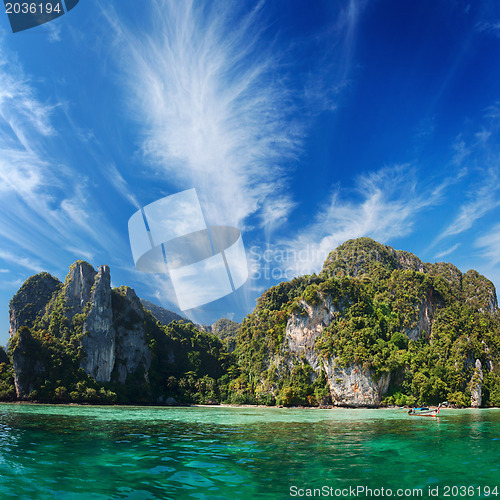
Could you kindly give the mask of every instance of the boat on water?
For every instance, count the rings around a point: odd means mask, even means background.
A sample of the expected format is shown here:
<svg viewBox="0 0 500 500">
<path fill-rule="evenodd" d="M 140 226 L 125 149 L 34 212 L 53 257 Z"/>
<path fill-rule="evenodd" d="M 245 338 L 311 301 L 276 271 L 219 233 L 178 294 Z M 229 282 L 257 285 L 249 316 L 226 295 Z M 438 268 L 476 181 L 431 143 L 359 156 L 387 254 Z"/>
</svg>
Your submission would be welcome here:
<svg viewBox="0 0 500 500">
<path fill-rule="evenodd" d="M 437 408 L 433 409 L 427 408 L 428 407 L 416 408 L 412 408 L 408 411 L 408 415 L 415 416 L 437 417 L 439 414 L 441 406 L 441 404 L 439 404 Z"/>
</svg>

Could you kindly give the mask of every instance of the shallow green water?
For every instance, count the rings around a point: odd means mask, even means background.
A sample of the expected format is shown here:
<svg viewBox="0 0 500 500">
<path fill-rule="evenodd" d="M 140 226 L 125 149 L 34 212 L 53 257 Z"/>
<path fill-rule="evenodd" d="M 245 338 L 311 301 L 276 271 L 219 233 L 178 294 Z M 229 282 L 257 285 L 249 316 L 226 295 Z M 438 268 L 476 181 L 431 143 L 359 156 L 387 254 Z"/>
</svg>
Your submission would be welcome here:
<svg viewBox="0 0 500 500">
<path fill-rule="evenodd" d="M 322 410 L 254 408 L 153 408 L 131 407 L 84 407 L 0 404 L 0 498 L 102 499 L 113 498 L 143 499 L 290 498 L 291 488 L 332 488 L 333 498 L 337 489 L 364 486 L 374 489 L 390 488 L 395 498 L 398 489 L 423 488 L 423 497 L 428 497 L 428 488 L 440 487 L 439 498 L 444 498 L 444 485 L 475 486 L 473 498 L 485 497 L 483 490 L 476 487 L 497 486 L 500 496 L 500 410 L 443 410 L 440 419 L 408 417 L 405 412 L 390 410 Z M 362 493 L 357 498 L 370 496 Z"/>
</svg>

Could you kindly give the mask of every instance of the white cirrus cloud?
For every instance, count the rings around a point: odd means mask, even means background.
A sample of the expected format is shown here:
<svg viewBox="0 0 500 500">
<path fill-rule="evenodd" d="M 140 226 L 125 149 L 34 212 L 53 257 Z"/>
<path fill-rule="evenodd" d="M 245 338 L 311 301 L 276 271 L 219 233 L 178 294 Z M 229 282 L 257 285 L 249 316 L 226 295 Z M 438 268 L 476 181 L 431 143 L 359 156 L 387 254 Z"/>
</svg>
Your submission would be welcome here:
<svg viewBox="0 0 500 500">
<path fill-rule="evenodd" d="M 486 234 L 476 239 L 475 244 L 476 248 L 481 248 L 483 251 L 482 255 L 490 261 L 493 266 L 497 265 L 500 261 L 500 224 L 497 224 Z"/>
<path fill-rule="evenodd" d="M 0 53 L 0 80 L 2 84 L 0 91 L 0 237 L 3 243 L 2 249 L 17 257 L 9 262 L 13 265 L 18 264 L 31 270 L 56 269 L 61 265 L 61 258 L 69 244 L 74 247 L 115 249 L 117 253 L 126 246 L 109 223 L 93 197 L 91 187 L 94 181 L 82 173 L 82 165 L 66 164 L 60 156 L 61 127 L 67 135 L 68 129 L 64 109 L 58 102 L 40 98 L 40 91 L 30 77 L 17 62 L 16 55 L 4 49 Z"/>
<path fill-rule="evenodd" d="M 476 24 L 476 31 L 494 35 L 495 36 L 500 38 L 500 21 L 496 22 L 494 22 L 488 21 L 490 22 L 483 21 L 485 22 L 480 22 Z"/>
<path fill-rule="evenodd" d="M 329 78 L 329 85 L 321 85 L 309 75 L 294 75 L 294 65 L 265 20 L 264 1 L 257 2 L 247 10 L 235 1 L 196 2 L 192 1 L 156 0 L 151 3 L 153 20 L 148 33 L 137 33 L 124 27 L 108 9 L 104 11 L 115 32 L 115 46 L 121 49 L 121 70 L 125 73 L 128 90 L 127 99 L 134 116 L 143 127 L 142 150 L 168 183 L 175 182 L 180 189 L 197 187 L 209 221 L 242 227 L 246 218 L 260 210 L 271 215 L 274 223 L 285 219 L 294 202 L 278 203 L 296 159 L 300 154 L 308 120 L 313 112 L 309 103 L 325 102 L 324 107 L 332 108 L 331 96 L 346 77 L 349 65 L 344 61 L 334 73 L 322 71 L 321 78 Z M 337 23 L 332 22 L 331 42 L 345 58 L 346 48 L 352 49 L 358 21 L 363 2 L 350 0 L 339 10 Z"/>
<path fill-rule="evenodd" d="M 339 187 L 332 193 L 329 203 L 322 208 L 314 221 L 293 240 L 284 240 L 280 243 L 298 257 L 285 263 L 287 276 L 319 272 L 329 252 L 348 239 L 366 236 L 371 237 L 382 243 L 394 238 L 406 236 L 412 232 L 416 216 L 424 210 L 441 202 L 444 190 L 454 180 L 446 178 L 436 187 L 430 188 L 418 184 L 415 169 L 408 165 L 400 165 L 393 167 L 386 167 L 381 170 L 358 176 L 353 194 L 357 197 L 356 201 L 344 199 Z"/>
<path fill-rule="evenodd" d="M 0 258 L 2 261 L 10 263 L 24 268 L 36 273 L 38 273 L 44 270 L 42 263 L 37 260 L 19 256 L 8 251 L 0 250 Z"/>
<path fill-rule="evenodd" d="M 451 247 L 438 253 L 435 255 L 435 259 L 439 259 L 444 257 L 452 253 L 460 247 L 461 243 L 457 243 Z"/>
<path fill-rule="evenodd" d="M 444 238 L 457 235 L 473 227 L 474 223 L 488 213 L 500 206 L 500 189 L 498 168 L 490 168 L 482 173 L 482 178 L 479 182 L 473 183 L 465 197 L 466 201 L 460 205 L 458 213 L 453 220 L 443 231 L 439 236 L 436 241 L 438 241 Z"/>
</svg>

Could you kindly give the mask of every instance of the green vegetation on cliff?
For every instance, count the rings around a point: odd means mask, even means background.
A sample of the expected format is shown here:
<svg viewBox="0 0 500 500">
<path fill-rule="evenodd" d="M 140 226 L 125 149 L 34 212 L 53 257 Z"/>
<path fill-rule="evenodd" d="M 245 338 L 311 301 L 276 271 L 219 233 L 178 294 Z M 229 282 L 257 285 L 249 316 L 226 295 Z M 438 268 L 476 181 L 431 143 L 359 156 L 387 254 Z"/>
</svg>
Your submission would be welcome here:
<svg viewBox="0 0 500 500">
<path fill-rule="evenodd" d="M 500 406 L 500 321 L 494 287 L 487 279 L 472 270 L 464 275 L 451 264 L 425 264 L 413 254 L 394 250 L 367 238 L 347 242 L 330 254 L 319 276 L 306 276 L 275 286 L 262 295 L 254 312 L 245 318 L 240 330 L 236 350 L 242 374 L 242 395 L 264 395 L 283 404 L 303 404 L 320 403 L 329 398 L 317 386 L 319 380 L 323 380 L 325 367 L 330 366 L 340 369 L 355 366 L 369 374 L 375 383 L 384 375 L 390 375 L 390 385 L 381 398 L 387 404 L 431 404 L 446 400 L 461 407 L 471 405 L 471 389 L 478 359 L 485 374 L 481 389 L 482 405 Z M 313 352 L 295 346 L 293 353 L 285 331 L 302 318 L 304 330 L 310 322 L 316 329 Z M 311 361 L 318 366 L 313 371 Z M 297 373 L 309 374 L 298 378 Z"/>
<path fill-rule="evenodd" d="M 473 270 L 462 274 L 453 264 L 423 262 L 411 253 L 396 250 L 364 237 L 344 243 L 329 255 L 320 274 L 299 277 L 271 288 L 261 295 L 253 312 L 239 325 L 223 318 L 213 325 L 209 334 L 189 322 L 175 321 L 163 325 L 140 302 L 131 288 L 109 289 L 109 270 L 94 271 L 87 263 L 76 263 L 64 285 L 46 273 L 30 278 L 11 301 L 11 325 L 13 333 L 7 354 L 0 350 L 0 399 L 15 399 L 14 380 L 25 399 L 51 401 L 159 403 L 221 402 L 296 405 L 346 404 L 359 405 L 393 404 L 397 405 L 434 404 L 445 400 L 458 406 L 500 406 L 500 316 L 493 284 Z M 107 378 L 103 375 L 107 366 L 113 367 Z"/>
</svg>

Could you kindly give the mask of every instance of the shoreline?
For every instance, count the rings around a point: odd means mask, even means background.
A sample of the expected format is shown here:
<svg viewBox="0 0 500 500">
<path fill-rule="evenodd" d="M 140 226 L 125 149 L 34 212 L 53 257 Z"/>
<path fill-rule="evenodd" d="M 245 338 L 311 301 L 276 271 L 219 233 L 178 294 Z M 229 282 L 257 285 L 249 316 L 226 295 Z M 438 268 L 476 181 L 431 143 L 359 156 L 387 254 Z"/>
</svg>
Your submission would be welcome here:
<svg viewBox="0 0 500 500">
<path fill-rule="evenodd" d="M 141 407 L 146 408 L 150 407 L 161 408 L 240 408 L 244 409 L 261 408 L 288 410 L 381 410 L 404 411 L 413 408 L 408 406 L 403 407 L 397 406 L 381 406 L 377 407 L 371 406 L 336 406 L 332 405 L 324 406 L 276 406 L 222 403 L 218 404 L 161 404 L 153 403 L 149 404 L 129 403 L 112 404 L 100 403 L 51 402 L 36 401 L 0 401 L 0 404 L 31 405 L 71 406 L 80 407 Z M 442 407 L 443 409 L 454 410 L 483 410 L 500 409 L 500 407 L 453 407 Z M 437 405 L 427 405 L 430 407 L 437 407 Z"/>
</svg>

